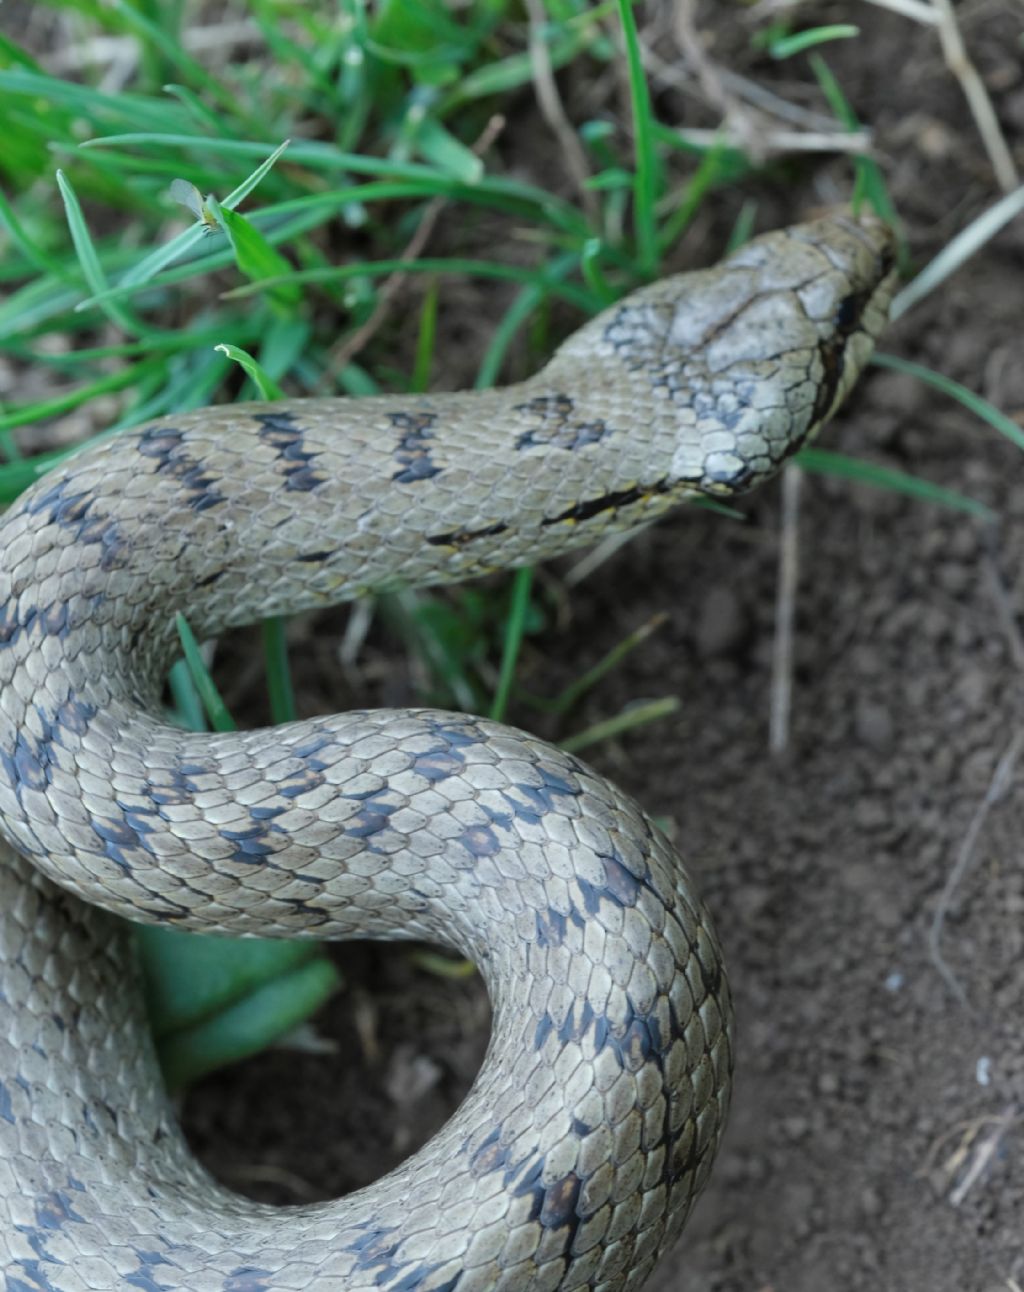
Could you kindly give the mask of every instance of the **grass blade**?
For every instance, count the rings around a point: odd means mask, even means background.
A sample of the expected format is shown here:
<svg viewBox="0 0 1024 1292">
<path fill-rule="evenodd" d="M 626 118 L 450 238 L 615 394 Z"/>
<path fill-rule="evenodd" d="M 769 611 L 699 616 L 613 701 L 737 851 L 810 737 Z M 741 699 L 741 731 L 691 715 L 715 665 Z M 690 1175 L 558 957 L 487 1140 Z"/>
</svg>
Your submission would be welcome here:
<svg viewBox="0 0 1024 1292">
<path fill-rule="evenodd" d="M 276 616 L 263 621 L 261 627 L 268 691 L 273 722 L 279 724 L 294 721 L 297 715 L 293 684 L 291 676 L 286 636 L 287 618 Z"/>
<path fill-rule="evenodd" d="M 1024 449 L 1024 430 L 1014 421 L 985 399 L 953 379 L 906 359 L 882 352 L 876 352 L 871 359 L 872 364 L 911 375 L 956 400 L 1018 447 Z"/>
<path fill-rule="evenodd" d="M 575 753 L 591 746 L 672 714 L 680 708 L 680 702 L 677 696 L 667 696 L 656 700 L 629 706 L 616 716 L 599 722 L 579 733 L 560 742 L 561 748 L 570 753 Z"/>
<path fill-rule="evenodd" d="M 890 314 L 894 320 L 920 302 L 1001 230 L 1006 224 L 1024 211 L 1024 185 L 1021 185 L 985 211 L 945 245 L 940 253 L 898 293 L 892 303 Z"/>
<path fill-rule="evenodd" d="M 175 618 L 175 623 L 188 669 L 213 730 L 220 732 L 229 732 L 237 730 L 236 725 L 216 687 L 203 659 L 200 647 L 184 615 L 177 611 Z"/>
<path fill-rule="evenodd" d="M 618 0 L 618 11 L 626 49 L 634 134 L 634 220 L 639 266 L 645 276 L 652 277 L 656 274 L 659 262 L 659 251 L 655 208 L 657 196 L 657 169 L 652 126 L 653 112 L 640 47 L 639 37 L 631 0 Z"/>
<path fill-rule="evenodd" d="M 832 24 L 811 29 L 781 37 L 771 42 L 769 49 L 772 59 L 783 60 L 811 48 L 831 41 L 859 36 L 860 32 L 859 28 L 851 24 Z"/>
<path fill-rule="evenodd" d="M 802 449 L 792 461 L 809 471 L 836 476 L 873 487 L 900 493 L 913 498 L 967 513 L 984 520 L 994 519 L 994 513 L 982 503 L 953 491 L 904 472 L 813 447 Z"/>
<path fill-rule="evenodd" d="M 516 570 L 512 584 L 512 595 L 506 625 L 498 683 L 490 710 L 490 717 L 496 721 L 504 720 L 513 683 L 516 664 L 524 633 L 534 572 L 530 566 Z"/>
<path fill-rule="evenodd" d="M 85 221 L 78 199 L 69 181 L 62 171 L 58 170 L 56 174 L 57 183 L 63 200 L 71 236 L 85 277 L 94 295 L 104 292 L 108 286 L 106 275 Z M 110 320 L 123 330 L 135 336 L 149 331 L 116 301 L 106 300 L 100 307 Z"/>
<path fill-rule="evenodd" d="M 255 358 L 237 346 L 227 343 L 220 343 L 213 348 L 239 364 L 257 388 L 260 398 L 270 401 L 284 398 L 284 391 L 274 382 Z"/>
</svg>

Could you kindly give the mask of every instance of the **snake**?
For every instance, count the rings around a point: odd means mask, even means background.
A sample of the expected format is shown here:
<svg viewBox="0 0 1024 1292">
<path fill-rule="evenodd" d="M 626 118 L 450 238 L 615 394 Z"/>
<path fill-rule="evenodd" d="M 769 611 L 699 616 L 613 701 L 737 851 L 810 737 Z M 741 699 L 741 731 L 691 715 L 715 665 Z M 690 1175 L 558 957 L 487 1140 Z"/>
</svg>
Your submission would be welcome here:
<svg viewBox="0 0 1024 1292">
<path fill-rule="evenodd" d="M 482 716 L 423 708 L 354 711 L 233 733 L 188 732 L 168 721 L 162 687 L 180 648 L 175 614 L 185 613 L 199 641 L 264 617 L 297 613 L 398 587 L 439 585 L 552 557 L 615 532 L 637 529 L 685 500 L 726 500 L 770 478 L 826 421 L 857 379 L 886 320 L 895 281 L 892 233 L 877 217 L 843 210 L 753 238 L 713 267 L 662 278 L 622 296 L 568 338 L 532 378 L 491 390 L 239 403 L 169 415 L 82 447 L 42 477 L 8 509 L 0 524 L 0 1262 L 7 1292 L 139 1289 L 167 1292 L 525 1292 L 638 1289 L 680 1230 L 709 1173 L 727 1114 L 733 1058 L 732 1008 L 717 935 L 674 846 L 631 798 L 572 754 Z M 342 1199 L 283 1208 L 247 1200 L 215 1181 L 190 1153 L 159 1074 L 128 925 L 116 917 L 181 929 L 285 938 L 427 940 L 469 957 L 481 970 L 493 1008 L 491 1043 L 471 1092 L 436 1136 L 383 1179 Z"/>
</svg>

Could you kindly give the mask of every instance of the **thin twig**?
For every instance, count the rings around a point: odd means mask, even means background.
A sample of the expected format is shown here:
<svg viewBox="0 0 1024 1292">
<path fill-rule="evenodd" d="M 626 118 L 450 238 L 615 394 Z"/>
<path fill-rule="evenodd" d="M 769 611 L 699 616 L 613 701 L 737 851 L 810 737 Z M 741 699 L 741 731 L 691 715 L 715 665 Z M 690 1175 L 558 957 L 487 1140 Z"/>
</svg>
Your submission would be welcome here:
<svg viewBox="0 0 1024 1292">
<path fill-rule="evenodd" d="M 704 148 L 725 142 L 760 159 L 777 154 L 812 152 L 868 153 L 873 145 L 872 133 L 865 128 L 854 133 L 835 130 L 834 118 L 794 104 L 728 68 L 717 65 L 708 56 L 694 27 L 692 0 L 684 0 L 675 11 L 675 37 L 686 58 L 686 68 L 669 62 L 645 45 L 641 53 L 654 81 L 665 83 L 691 94 L 699 83 L 701 99 L 722 111 L 723 121 L 716 130 L 687 129 L 679 131 L 680 138 Z M 778 121 L 789 123 L 790 128 L 779 126 Z"/>
<path fill-rule="evenodd" d="M 529 19 L 529 51 L 537 100 L 542 113 L 555 136 L 564 155 L 567 167 L 579 192 L 585 213 L 592 226 L 597 229 L 600 219 L 600 204 L 597 193 L 588 186 L 590 171 L 584 150 L 564 108 L 554 75 L 548 46 L 543 29 L 548 18 L 542 0 L 525 0 Z"/>
<path fill-rule="evenodd" d="M 832 130 L 835 126 L 835 118 L 823 111 L 793 103 L 768 87 L 730 68 L 720 66 L 719 73 L 723 86 L 772 117 L 812 131 L 820 132 Z"/>
<path fill-rule="evenodd" d="M 984 211 L 949 241 L 929 264 L 924 267 L 894 298 L 890 311 L 890 317 L 895 320 L 932 291 L 997 234 L 1002 227 L 1024 211 L 1024 185 L 1020 185 Z"/>
<path fill-rule="evenodd" d="M 1007 790 L 1024 745 L 1024 726 L 1016 731 L 997 763 L 988 787 L 974 814 L 962 841 L 956 860 L 948 875 L 938 901 L 928 934 L 928 944 L 930 956 L 938 972 L 953 995 L 970 1014 L 975 1014 L 964 989 L 942 955 L 940 945 L 943 928 L 956 890 L 965 877 L 976 857 L 978 841 L 991 809 Z"/>
<path fill-rule="evenodd" d="M 377 302 L 368 319 L 333 350 L 325 366 L 322 384 L 332 385 L 339 374 L 364 347 L 376 333 L 387 317 L 396 297 L 405 286 L 408 276 L 407 271 L 397 270 L 386 278 L 379 291 Z M 440 216 L 451 199 L 444 197 L 435 197 L 429 202 L 415 231 L 399 258 L 403 260 L 414 260 L 420 256 L 429 240 Z M 505 126 L 505 118 L 495 114 L 490 120 L 471 150 L 479 156 L 486 152 Z"/>
<path fill-rule="evenodd" d="M 768 127 L 760 133 L 760 141 L 766 151 L 774 154 L 800 152 L 834 152 L 858 155 L 868 153 L 873 145 L 870 132 L 863 130 L 853 133 L 845 131 L 821 132 L 806 132 Z M 718 130 L 695 128 L 681 129 L 676 132 L 681 140 L 697 146 L 708 148 L 725 143 L 741 149 L 747 142 L 734 133 L 731 138 L 727 128 Z"/>
<path fill-rule="evenodd" d="M 950 1192 L 949 1201 L 954 1208 L 960 1206 L 973 1186 L 979 1179 L 991 1162 L 1006 1135 L 1017 1120 L 1017 1112 L 1011 1104 L 998 1117 L 994 1118 L 992 1128 L 983 1139 L 975 1141 L 972 1147 L 968 1164 L 959 1182 Z"/>
<path fill-rule="evenodd" d="M 792 694 L 794 625 L 799 569 L 799 531 L 800 493 L 803 474 L 800 468 L 791 463 L 784 469 L 782 477 L 782 510 L 771 687 L 769 745 L 771 755 L 782 755 L 788 747 Z"/>
<path fill-rule="evenodd" d="M 731 69 L 720 66 L 715 70 L 723 86 L 767 116 L 815 131 L 827 131 L 835 127 L 835 119 L 825 113 L 795 104 L 757 82 Z M 666 59 L 645 45 L 642 50 L 643 59 L 652 81 L 657 86 L 666 85 L 703 102 L 703 98 L 695 85 L 693 76 L 684 65 Z"/>
<path fill-rule="evenodd" d="M 696 27 L 695 0 L 676 0 L 674 12 L 674 33 L 680 49 L 700 83 L 708 102 L 721 111 L 726 129 L 736 137 L 744 151 L 755 157 L 760 157 L 763 151 L 759 132 L 750 114 L 733 92 L 727 88 L 716 64 L 707 54 Z"/>
<path fill-rule="evenodd" d="M 1024 636 L 1015 614 L 1010 595 L 998 565 L 994 551 L 989 550 L 982 563 L 982 570 L 986 585 L 994 603 L 999 624 L 1005 637 L 1011 660 L 1018 671 L 1024 676 Z"/>
<path fill-rule="evenodd" d="M 608 536 L 587 552 L 583 558 L 571 567 L 562 580 L 565 588 L 574 588 L 588 578 L 620 549 L 635 538 L 643 526 Z"/>
<path fill-rule="evenodd" d="M 1003 134 L 990 98 L 982 80 L 966 51 L 951 0 L 930 0 L 938 20 L 938 33 L 947 67 L 960 82 L 1000 187 L 1006 192 L 1013 190 L 1020 182 L 1017 170 Z"/>
<path fill-rule="evenodd" d="M 936 26 L 939 21 L 939 17 L 932 5 L 925 0 L 864 0 L 867 2 L 909 18 L 923 25 Z"/>
</svg>

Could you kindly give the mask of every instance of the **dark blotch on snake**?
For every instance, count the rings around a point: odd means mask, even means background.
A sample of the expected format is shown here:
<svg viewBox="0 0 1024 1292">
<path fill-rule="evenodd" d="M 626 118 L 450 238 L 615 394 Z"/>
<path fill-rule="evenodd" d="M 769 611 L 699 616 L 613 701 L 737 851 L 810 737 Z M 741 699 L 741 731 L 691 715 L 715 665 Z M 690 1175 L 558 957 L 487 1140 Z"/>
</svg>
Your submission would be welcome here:
<svg viewBox="0 0 1024 1292">
<path fill-rule="evenodd" d="M 167 1285 L 163 1282 L 160 1274 L 153 1271 L 154 1267 L 160 1265 L 170 1266 L 170 1263 L 157 1253 L 146 1252 L 136 1250 L 136 1255 L 140 1262 L 140 1267 L 135 1271 L 124 1275 L 124 1283 L 143 1292 L 166 1292 Z"/>
<path fill-rule="evenodd" d="M 87 516 L 94 499 L 89 491 L 80 489 L 76 493 L 74 483 L 65 477 L 30 499 L 26 507 L 27 513 L 32 516 L 45 514 L 46 522 L 64 528 L 76 529 Z"/>
<path fill-rule="evenodd" d="M 344 832 L 347 837 L 353 838 L 366 839 L 388 827 L 388 818 L 398 809 L 395 805 L 387 803 L 375 798 L 369 798 L 360 804 L 358 811 L 344 822 Z"/>
<path fill-rule="evenodd" d="M 260 822 L 248 829 L 235 831 L 221 828 L 220 833 L 221 838 L 234 845 L 231 859 L 237 863 L 258 865 L 263 864 L 273 867 L 267 860 L 276 851 L 269 839 L 269 834 L 274 830 L 274 826 L 266 827 Z M 285 833 L 278 829 L 278 833 Z"/>
<path fill-rule="evenodd" d="M 439 1264 L 408 1264 L 394 1259 L 401 1239 L 391 1237 L 399 1231 L 372 1224 L 365 1233 L 349 1243 L 345 1249 L 356 1257 L 356 1269 L 366 1273 L 373 1273 L 373 1280 L 376 1285 L 392 1292 L 415 1292 L 440 1268 Z"/>
<path fill-rule="evenodd" d="M 478 538 L 497 536 L 509 529 L 508 523 L 499 522 L 492 525 L 475 530 L 457 530 L 437 535 L 427 536 L 426 540 L 430 545 L 461 547 Z"/>
<path fill-rule="evenodd" d="M 563 944 L 569 919 L 573 918 L 549 907 L 546 911 L 537 911 L 535 917 L 536 937 L 537 945 L 543 948 L 557 947 Z M 582 917 L 574 909 L 573 914 L 574 918 L 573 922 L 582 927 Z"/>
<path fill-rule="evenodd" d="M 126 873 L 131 873 L 131 867 L 124 855 L 123 849 L 140 849 L 148 852 L 152 851 L 144 836 L 157 828 L 146 822 L 143 816 L 136 814 L 131 818 L 126 814 L 121 821 L 91 815 L 89 823 L 97 836 L 102 842 L 102 852 Z"/>
<path fill-rule="evenodd" d="M 548 447 L 570 452 L 589 444 L 597 443 L 610 432 L 604 419 L 574 422 L 570 420 L 575 408 L 574 400 L 565 393 L 542 395 L 515 406 L 514 411 L 539 420 L 540 425 L 519 434 L 515 446 L 518 451 L 533 447 Z"/>
<path fill-rule="evenodd" d="M 616 511 L 653 495 L 670 492 L 667 480 L 663 479 L 649 486 L 637 485 L 625 490 L 611 491 L 597 498 L 583 501 L 552 517 L 546 517 L 541 521 L 542 525 L 547 526 L 563 522 L 581 522 L 608 511 Z"/>
<path fill-rule="evenodd" d="M 560 1045 L 581 1044 L 589 1036 L 593 1044 L 595 1056 L 607 1050 L 613 1053 L 620 1067 L 626 1071 L 637 1072 L 647 1061 L 663 1055 L 668 1043 L 663 1035 L 661 1022 L 654 1011 L 647 1012 L 637 1009 L 632 999 L 628 999 L 625 1016 L 612 1021 L 605 1013 L 595 1011 L 589 1003 L 574 1002 L 560 1023 L 547 1010 L 538 1021 L 533 1038 L 534 1049 L 540 1051 L 552 1035 L 557 1036 Z"/>
<path fill-rule="evenodd" d="M 227 1275 L 222 1286 L 222 1292 L 275 1292 L 274 1284 L 270 1281 L 273 1277 L 272 1272 L 258 1267 L 241 1266 Z"/>
<path fill-rule="evenodd" d="M 96 711 L 94 707 L 72 696 L 50 716 L 39 706 L 34 706 L 34 712 L 41 730 L 39 736 L 35 735 L 26 727 L 19 729 L 15 736 L 12 754 L 0 749 L 0 763 L 20 800 L 23 788 L 44 791 L 52 782 L 52 771 L 55 760 L 55 748 L 62 746 L 61 735 L 64 730 L 80 736 L 85 732 Z"/>
<path fill-rule="evenodd" d="M 328 477 L 318 471 L 313 464 L 318 455 L 316 451 L 307 451 L 304 442 L 304 430 L 292 414 L 285 412 L 255 414 L 255 420 L 260 426 L 258 434 L 261 441 L 272 446 L 275 451 L 277 459 L 283 463 L 283 473 L 288 491 L 310 492 L 323 484 L 327 483 Z"/>
<path fill-rule="evenodd" d="M 155 474 L 165 474 L 172 477 L 181 484 L 186 503 L 193 511 L 202 512 L 225 502 L 226 498 L 217 488 L 217 478 L 207 472 L 205 467 L 189 453 L 187 438 L 179 428 L 157 424 L 142 432 L 137 440 L 139 453 L 155 462 Z"/>
<path fill-rule="evenodd" d="M 501 1128 L 496 1125 L 478 1146 L 468 1161 L 473 1178 L 479 1178 L 498 1170 L 506 1170 L 509 1164 L 510 1149 L 508 1145 L 502 1146 L 500 1142 Z M 463 1144 L 463 1151 L 468 1150 L 468 1142 Z"/>
<path fill-rule="evenodd" d="M 46 515 L 46 520 L 71 534 L 76 543 L 102 546 L 100 564 L 103 571 L 109 571 L 121 565 L 129 546 L 115 521 L 105 514 L 93 515 L 94 497 L 88 490 L 75 491 L 69 479 L 62 479 L 33 499 L 26 508 L 29 515 Z"/>
<path fill-rule="evenodd" d="M 402 432 L 394 455 L 400 469 L 391 476 L 393 482 L 404 484 L 414 483 L 432 478 L 440 474 L 441 468 L 434 463 L 430 456 L 430 442 L 433 438 L 432 430 L 437 420 L 437 415 L 429 412 L 415 412 L 398 411 L 387 414 L 393 426 Z"/>
</svg>

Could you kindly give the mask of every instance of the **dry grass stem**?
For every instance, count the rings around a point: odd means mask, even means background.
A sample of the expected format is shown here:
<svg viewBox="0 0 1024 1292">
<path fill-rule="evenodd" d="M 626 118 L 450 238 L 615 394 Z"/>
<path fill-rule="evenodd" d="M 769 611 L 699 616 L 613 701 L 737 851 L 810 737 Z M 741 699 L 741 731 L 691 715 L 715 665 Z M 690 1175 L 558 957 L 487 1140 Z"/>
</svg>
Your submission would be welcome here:
<svg viewBox="0 0 1024 1292">
<path fill-rule="evenodd" d="M 825 133 L 796 131 L 779 128 L 766 127 L 760 134 L 760 145 L 767 153 L 822 152 L 837 152 L 857 155 L 869 153 L 872 141 L 869 131 L 852 132 L 838 131 Z M 679 137 L 688 143 L 706 148 L 725 143 L 738 148 L 746 147 L 747 141 L 738 137 L 730 137 L 727 129 L 714 130 L 694 128 L 677 131 Z"/>
<path fill-rule="evenodd" d="M 1003 134 L 990 98 L 982 80 L 966 51 L 951 0 L 932 0 L 932 6 L 938 18 L 938 34 L 947 66 L 960 83 L 993 168 L 998 183 L 1005 192 L 1011 192 L 1020 182 L 1019 175 Z"/>
<path fill-rule="evenodd" d="M 1015 667 L 1024 678 L 1024 636 L 1018 623 L 1011 596 L 996 560 L 994 553 L 990 551 L 982 562 L 982 570 L 987 588 L 992 597 L 999 623 L 1005 637 L 1009 653 Z"/>
<path fill-rule="evenodd" d="M 953 1207 L 959 1207 L 989 1166 L 1006 1135 L 1017 1120 L 1016 1110 L 1012 1106 L 1005 1109 L 998 1117 L 986 1120 L 990 1126 L 988 1133 L 982 1138 L 975 1137 L 966 1156 L 966 1166 L 958 1163 L 958 1174 L 962 1170 L 959 1181 L 949 1194 L 949 1201 Z"/>
<path fill-rule="evenodd" d="M 792 696 L 794 630 L 799 569 L 799 532 L 800 498 L 803 471 L 791 463 L 784 470 L 782 476 L 782 512 L 776 607 L 775 633 L 772 661 L 769 739 L 769 749 L 773 756 L 782 755 L 788 747 Z"/>
<path fill-rule="evenodd" d="M 938 26 L 939 18 L 933 6 L 925 0 L 864 0 L 864 2 L 873 4 L 909 18 L 923 25 Z"/>
<path fill-rule="evenodd" d="M 1024 744 L 1024 728 L 1018 728 L 997 763 L 988 787 L 973 816 L 961 843 L 956 860 L 948 875 L 938 901 L 928 934 L 928 944 L 930 957 L 936 969 L 957 1001 L 973 1016 L 976 1012 L 969 1001 L 962 985 L 942 955 L 940 943 L 946 919 L 956 891 L 976 859 L 979 840 L 991 809 L 1000 801 L 1010 784 Z"/>
<path fill-rule="evenodd" d="M 709 57 L 697 30 L 694 0 L 676 0 L 673 12 L 673 28 L 676 41 L 692 71 L 696 75 L 707 101 L 722 113 L 725 132 L 739 141 L 739 147 L 757 159 L 763 155 L 762 133 L 749 111 L 725 82 L 716 63 Z"/>
<path fill-rule="evenodd" d="M 726 67 L 718 66 L 716 70 L 721 83 L 737 97 L 753 105 L 768 117 L 819 132 L 835 131 L 836 122 L 834 118 L 825 113 L 793 103 L 767 87 Z M 644 64 L 654 85 L 666 85 L 703 102 L 703 98 L 687 70 L 665 59 L 653 49 L 643 47 Z"/>
<path fill-rule="evenodd" d="M 535 91 L 540 109 L 558 142 L 565 160 L 567 168 L 578 190 L 583 207 L 588 219 L 595 228 L 599 227 L 601 210 L 597 194 L 587 186 L 590 170 L 582 144 L 566 113 L 557 86 L 543 29 L 547 21 L 547 14 L 542 0 L 525 0 L 529 19 L 529 48 Z"/>
<path fill-rule="evenodd" d="M 933 291 L 997 234 L 1004 225 L 1024 211 L 1024 185 L 1021 185 L 985 210 L 948 242 L 936 256 L 894 297 L 889 316 L 895 320 Z"/>
<path fill-rule="evenodd" d="M 333 350 L 325 367 L 321 385 L 333 386 L 339 374 L 374 336 L 390 313 L 395 300 L 404 287 L 408 278 L 407 271 L 397 270 L 386 278 L 380 289 L 377 302 L 368 319 Z M 401 260 L 414 260 L 422 254 L 433 233 L 437 222 L 450 200 L 445 197 L 435 197 L 429 202 L 413 235 L 400 255 Z M 473 146 L 473 150 L 479 157 L 486 152 L 504 128 L 505 118 L 496 115 L 491 118 L 487 126 Z"/>
<path fill-rule="evenodd" d="M 759 162 L 773 155 L 807 152 L 835 152 L 857 155 L 871 151 L 873 136 L 867 128 L 854 132 L 837 129 L 835 120 L 827 114 L 792 103 L 759 83 L 711 61 L 693 24 L 690 0 L 681 0 L 676 9 L 675 35 L 688 63 L 684 70 L 660 56 L 646 44 L 641 51 L 653 82 L 668 85 L 712 105 L 724 114 L 722 124 L 717 128 L 679 130 L 680 139 L 703 148 L 724 142 L 745 152 Z"/>
<path fill-rule="evenodd" d="M 127 62 L 134 66 L 138 59 L 139 46 L 138 37 L 101 35 L 55 48 L 44 60 L 47 70 L 52 73 L 76 72 L 88 67 Z M 263 38 L 258 25 L 252 19 L 241 19 L 201 26 L 186 26 L 180 33 L 180 46 L 191 55 L 225 51 L 250 42 L 261 42 Z"/>
<path fill-rule="evenodd" d="M 564 587 L 568 589 L 574 588 L 583 582 L 624 546 L 632 542 L 641 527 L 606 537 L 570 568 L 562 580 Z"/>
</svg>

